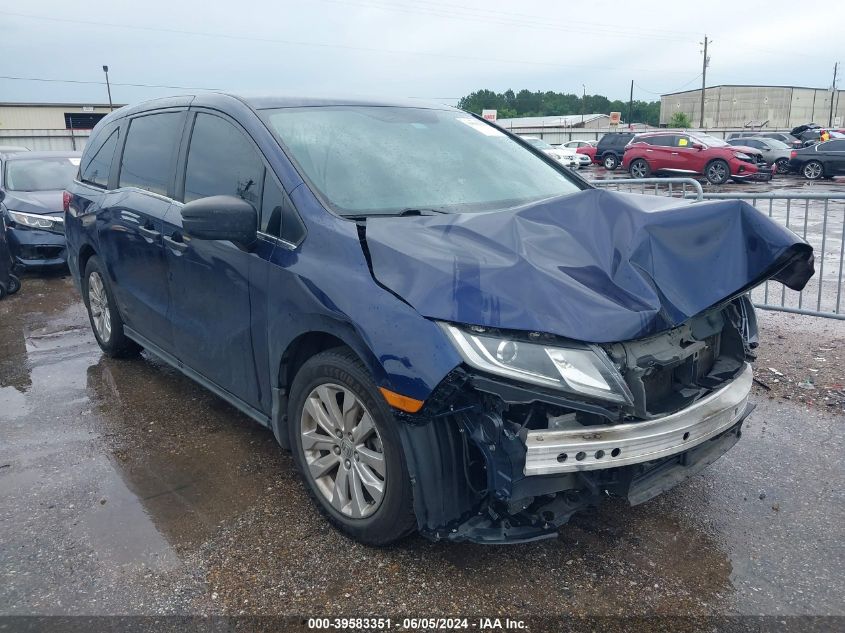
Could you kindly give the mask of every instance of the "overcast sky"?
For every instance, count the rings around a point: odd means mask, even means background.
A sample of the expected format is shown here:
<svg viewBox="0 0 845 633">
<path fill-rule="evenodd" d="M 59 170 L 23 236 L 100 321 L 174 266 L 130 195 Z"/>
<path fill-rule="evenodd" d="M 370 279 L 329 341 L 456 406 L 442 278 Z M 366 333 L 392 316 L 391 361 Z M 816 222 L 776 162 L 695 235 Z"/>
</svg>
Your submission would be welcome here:
<svg viewBox="0 0 845 633">
<path fill-rule="evenodd" d="M 114 102 L 128 103 L 185 90 L 126 86 L 121 84 L 150 84 L 191 88 L 211 88 L 243 93 L 350 94 L 429 98 L 448 103 L 478 88 L 580 91 L 627 100 L 631 78 L 636 82 L 635 99 L 654 100 L 659 93 L 700 86 L 701 42 L 705 33 L 713 39 L 707 84 L 736 83 L 830 86 L 834 61 L 845 61 L 842 19 L 825 19 L 837 2 L 745 2 L 710 0 L 704 3 L 661 0 L 644 3 L 606 2 L 439 0 L 241 0 L 215 3 L 192 0 L 90 0 L 78 2 L 0 0 L 0 76 L 102 82 L 102 64 L 109 64 Z M 0 78 L 0 101 L 106 102 L 103 84 L 37 82 Z"/>
</svg>

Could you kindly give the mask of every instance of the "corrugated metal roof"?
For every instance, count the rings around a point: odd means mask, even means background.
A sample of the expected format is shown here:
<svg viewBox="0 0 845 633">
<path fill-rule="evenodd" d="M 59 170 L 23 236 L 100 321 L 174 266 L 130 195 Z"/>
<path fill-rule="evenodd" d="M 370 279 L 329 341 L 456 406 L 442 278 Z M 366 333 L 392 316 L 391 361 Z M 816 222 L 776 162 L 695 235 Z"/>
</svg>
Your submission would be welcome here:
<svg viewBox="0 0 845 633">
<path fill-rule="evenodd" d="M 594 113 L 590 114 L 580 115 L 545 116 L 539 117 L 521 117 L 505 119 L 499 119 L 495 122 L 502 127 L 570 127 L 581 124 L 582 119 L 585 125 L 600 119 L 605 118 L 609 119 L 609 115 L 605 114 Z"/>
</svg>

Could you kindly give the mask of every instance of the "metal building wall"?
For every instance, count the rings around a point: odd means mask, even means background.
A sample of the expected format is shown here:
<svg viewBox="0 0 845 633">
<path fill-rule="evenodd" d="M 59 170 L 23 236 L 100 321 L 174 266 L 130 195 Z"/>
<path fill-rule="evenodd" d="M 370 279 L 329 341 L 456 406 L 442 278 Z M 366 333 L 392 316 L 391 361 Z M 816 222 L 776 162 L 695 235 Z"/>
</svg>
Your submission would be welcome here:
<svg viewBox="0 0 845 633">
<path fill-rule="evenodd" d="M 42 130 L 46 129 L 61 130 L 66 129 L 64 114 L 69 113 L 85 114 L 98 113 L 107 114 L 111 110 L 107 107 L 95 106 L 83 111 L 83 105 L 63 104 L 46 106 L 29 104 L 12 105 L 3 103 L 0 107 L 0 130 Z"/>
<path fill-rule="evenodd" d="M 759 124 L 768 121 L 767 127 L 787 129 L 807 122 L 827 123 L 830 110 L 831 91 L 821 89 L 755 86 L 716 86 L 707 89 L 705 93 L 704 127 L 729 127 L 742 128 L 750 124 Z M 699 124 L 701 90 L 685 92 L 661 96 L 661 124 L 667 125 L 676 111 L 686 112 L 694 126 Z M 842 116 L 845 109 L 845 99 L 842 95 L 843 91 L 838 91 L 834 98 L 839 98 L 839 104 L 834 100 L 835 116 Z"/>
</svg>

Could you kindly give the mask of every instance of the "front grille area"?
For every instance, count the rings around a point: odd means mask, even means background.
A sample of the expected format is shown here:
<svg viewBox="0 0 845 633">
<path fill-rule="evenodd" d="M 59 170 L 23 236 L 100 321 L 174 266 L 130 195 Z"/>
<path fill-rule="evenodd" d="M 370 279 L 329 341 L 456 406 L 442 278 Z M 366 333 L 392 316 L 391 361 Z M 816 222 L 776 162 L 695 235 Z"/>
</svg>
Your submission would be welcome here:
<svg viewBox="0 0 845 633">
<path fill-rule="evenodd" d="M 647 419 L 672 413 L 688 406 L 735 377 L 744 366 L 750 355 L 741 334 L 743 321 L 741 311 L 733 304 L 701 315 L 681 326 L 652 338 L 609 345 L 606 349 L 624 377 L 634 399 L 631 421 Z"/>
</svg>

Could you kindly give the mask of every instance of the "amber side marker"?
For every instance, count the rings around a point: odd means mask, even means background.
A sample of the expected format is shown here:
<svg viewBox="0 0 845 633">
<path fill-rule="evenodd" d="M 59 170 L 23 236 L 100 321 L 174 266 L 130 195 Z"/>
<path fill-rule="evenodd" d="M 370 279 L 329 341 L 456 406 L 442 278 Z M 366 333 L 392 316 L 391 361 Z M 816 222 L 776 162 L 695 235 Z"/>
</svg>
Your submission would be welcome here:
<svg viewBox="0 0 845 633">
<path fill-rule="evenodd" d="M 402 411 L 410 413 L 416 413 L 422 408 L 424 401 L 417 400 L 391 391 L 383 387 L 379 387 L 379 390 L 382 394 L 387 402 L 393 407 Z"/>
</svg>

